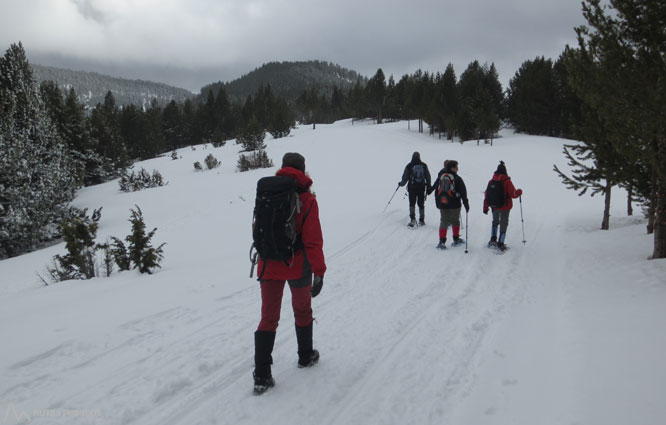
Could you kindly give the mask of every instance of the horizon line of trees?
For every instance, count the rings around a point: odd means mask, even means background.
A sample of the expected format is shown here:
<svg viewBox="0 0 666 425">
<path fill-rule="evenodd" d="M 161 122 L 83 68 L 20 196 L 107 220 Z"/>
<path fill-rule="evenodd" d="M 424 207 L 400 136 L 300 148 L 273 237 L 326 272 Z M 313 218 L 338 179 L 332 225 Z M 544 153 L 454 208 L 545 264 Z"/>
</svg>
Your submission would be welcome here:
<svg viewBox="0 0 666 425">
<path fill-rule="evenodd" d="M 7 229 L 18 230 L 26 217 L 15 217 L 20 196 L 42 199 L 28 190 L 7 190 L 15 181 L 11 170 L 19 170 L 20 150 L 45 149 L 42 160 L 73 171 L 69 180 L 56 173 L 45 179 L 63 185 L 58 208 L 49 207 L 50 211 L 63 211 L 78 186 L 99 183 L 116 175 L 136 160 L 148 159 L 178 148 L 207 142 L 219 147 L 232 138 L 249 140 L 268 131 L 276 138 L 287 136 L 297 121 L 306 124 L 327 123 L 342 119 L 372 119 L 378 122 L 417 119 L 420 133 L 427 122 L 431 134 L 448 139 L 492 141 L 504 121 L 523 133 L 576 139 L 579 143 L 565 145 L 564 153 L 572 170 L 571 176 L 554 167 L 566 186 L 583 194 L 603 194 L 605 198 L 602 229 L 608 229 L 611 188 L 619 186 L 629 191 L 628 208 L 630 214 L 632 199 L 645 205 L 649 233 L 654 233 L 654 258 L 666 258 L 666 158 L 664 66 L 665 29 L 657 23 L 666 17 L 666 4 L 655 0 L 610 0 L 612 11 L 600 5 L 600 0 L 583 0 L 583 13 L 590 26 L 577 28 L 579 47 L 567 47 L 556 61 L 540 57 L 523 62 L 503 93 L 495 66 L 472 61 L 458 79 L 451 63 L 442 74 L 419 71 L 395 81 L 392 75 L 387 79 L 380 67 L 364 86 L 360 79 L 347 91 L 334 87 L 327 96 L 315 86 L 305 89 L 293 104 L 276 95 L 270 85 L 263 85 L 242 103 L 231 102 L 222 85 L 216 93 L 209 89 L 205 100 L 168 103 L 163 109 L 155 102 L 146 110 L 132 105 L 119 109 L 110 91 L 103 102 L 87 113 L 72 90 L 64 94 L 52 81 L 36 87 L 21 44 L 12 45 L 0 62 L 0 104 L 3 108 L 0 137 L 3 151 L 19 153 L 3 156 L 3 171 L 0 177 L 0 258 L 17 254 L 33 248 L 49 232 L 23 232 L 33 239 L 9 246 Z M 53 229 L 54 215 L 35 221 L 36 227 Z M 40 204 L 33 199 L 25 205 Z M 262 144 L 245 150 L 261 149 Z"/>
</svg>

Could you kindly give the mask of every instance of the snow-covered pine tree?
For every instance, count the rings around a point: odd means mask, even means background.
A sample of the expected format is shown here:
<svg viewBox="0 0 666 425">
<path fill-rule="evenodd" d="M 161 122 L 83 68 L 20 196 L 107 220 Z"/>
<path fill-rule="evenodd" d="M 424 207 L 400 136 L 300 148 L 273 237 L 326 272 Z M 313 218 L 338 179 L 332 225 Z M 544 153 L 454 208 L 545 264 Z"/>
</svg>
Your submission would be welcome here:
<svg viewBox="0 0 666 425">
<path fill-rule="evenodd" d="M 76 178 L 72 163 L 55 127 L 49 118 L 39 94 L 39 90 L 21 43 L 12 44 L 0 61 L 0 153 L 0 239 L 0 258 L 14 256 L 33 250 L 42 242 L 58 235 L 58 225 L 68 212 L 68 202 L 73 199 L 76 188 Z"/>
</svg>

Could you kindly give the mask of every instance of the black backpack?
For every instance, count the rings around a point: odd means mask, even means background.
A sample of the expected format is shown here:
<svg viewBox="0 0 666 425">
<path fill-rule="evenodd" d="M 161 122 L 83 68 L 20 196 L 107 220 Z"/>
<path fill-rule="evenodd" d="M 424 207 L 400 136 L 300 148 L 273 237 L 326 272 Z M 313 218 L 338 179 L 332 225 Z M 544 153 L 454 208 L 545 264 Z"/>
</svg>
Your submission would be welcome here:
<svg viewBox="0 0 666 425">
<path fill-rule="evenodd" d="M 253 248 L 262 260 L 278 260 L 287 263 L 293 257 L 294 253 L 302 244 L 300 236 L 296 230 L 296 215 L 300 213 L 301 205 L 297 190 L 297 185 L 294 179 L 283 176 L 271 176 L 262 178 L 257 182 L 257 191 L 254 211 L 253 234 Z M 254 268 L 257 259 L 255 254 L 251 259 Z M 262 270 L 259 277 L 264 274 Z"/>
<path fill-rule="evenodd" d="M 455 188 L 455 178 L 453 174 L 449 173 L 443 173 L 440 178 L 435 200 L 438 208 L 448 204 L 456 198 L 458 197 Z"/>
<path fill-rule="evenodd" d="M 414 184 L 423 184 L 426 182 L 425 175 L 425 166 L 422 164 L 416 164 L 412 166 L 411 173 L 411 183 Z"/>
<path fill-rule="evenodd" d="M 493 208 L 498 208 L 502 207 L 505 203 L 505 199 L 504 180 L 500 181 L 495 180 L 491 180 L 488 184 L 486 191 L 486 200 L 488 207 Z"/>
</svg>

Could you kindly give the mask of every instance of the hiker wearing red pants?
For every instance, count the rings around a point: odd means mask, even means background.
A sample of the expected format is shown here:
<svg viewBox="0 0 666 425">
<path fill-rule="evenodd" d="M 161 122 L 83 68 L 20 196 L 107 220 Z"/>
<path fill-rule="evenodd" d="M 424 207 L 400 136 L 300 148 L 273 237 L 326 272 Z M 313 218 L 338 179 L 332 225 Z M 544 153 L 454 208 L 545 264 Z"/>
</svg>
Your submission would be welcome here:
<svg viewBox="0 0 666 425">
<path fill-rule="evenodd" d="M 282 168 L 275 174 L 295 180 L 299 203 L 295 217 L 296 244 L 293 249 L 293 256 L 285 261 L 260 259 L 257 266 L 260 276 L 261 300 L 261 320 L 255 334 L 255 347 L 254 392 L 259 395 L 275 384 L 271 372 L 272 352 L 280 316 L 280 310 L 285 283 L 288 283 L 291 292 L 298 348 L 298 368 L 309 367 L 317 363 L 320 353 L 312 347 L 313 317 L 310 298 L 317 296 L 321 290 L 326 266 L 323 251 L 323 241 L 317 201 L 310 189 L 313 182 L 305 173 L 305 158 L 297 153 L 288 153 L 283 156 Z"/>
</svg>

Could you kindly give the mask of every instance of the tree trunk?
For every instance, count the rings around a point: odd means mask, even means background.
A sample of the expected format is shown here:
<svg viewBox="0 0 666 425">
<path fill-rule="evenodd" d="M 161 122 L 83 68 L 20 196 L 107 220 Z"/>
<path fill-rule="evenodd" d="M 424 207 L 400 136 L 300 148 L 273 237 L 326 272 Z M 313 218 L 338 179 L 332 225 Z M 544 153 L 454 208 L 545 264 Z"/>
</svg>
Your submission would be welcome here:
<svg viewBox="0 0 666 425">
<path fill-rule="evenodd" d="M 633 199 L 633 187 L 631 186 L 630 185 L 628 189 L 627 206 L 627 215 L 629 216 L 633 216 L 632 197 Z"/>
<path fill-rule="evenodd" d="M 654 201 L 655 205 L 654 224 L 654 249 L 652 259 L 666 258 L 666 197 L 663 195 L 666 194 L 666 179 L 660 178 L 658 180 L 658 186 L 655 191 L 656 195 L 656 199 Z"/>
<path fill-rule="evenodd" d="M 609 180 L 606 180 L 606 187 L 604 191 L 605 199 L 605 203 L 602 223 L 601 226 L 601 230 L 609 230 L 610 209 L 611 199 L 611 190 L 612 186 Z"/>
<path fill-rule="evenodd" d="M 647 228 L 647 234 L 653 234 L 654 232 L 655 220 L 655 201 L 650 199 L 647 211 L 647 216 L 648 220 L 646 228 Z"/>
</svg>

